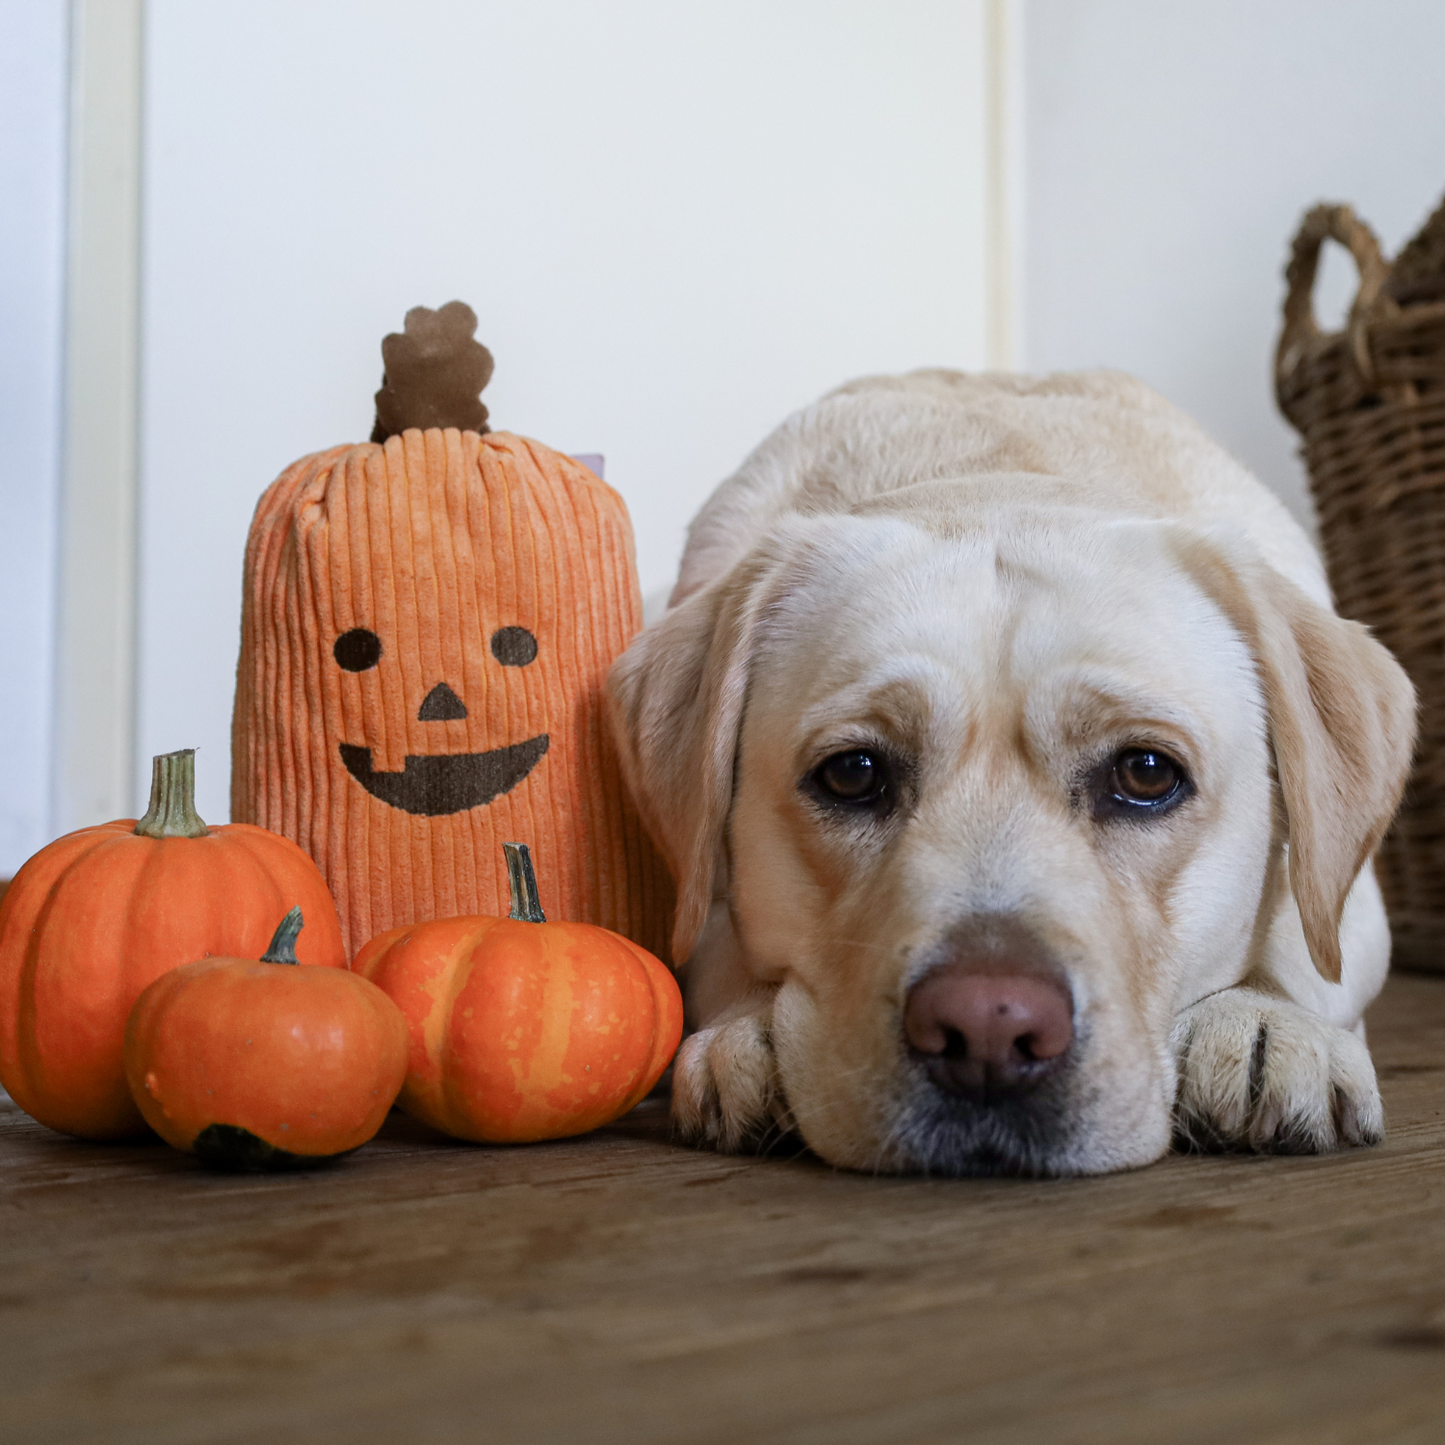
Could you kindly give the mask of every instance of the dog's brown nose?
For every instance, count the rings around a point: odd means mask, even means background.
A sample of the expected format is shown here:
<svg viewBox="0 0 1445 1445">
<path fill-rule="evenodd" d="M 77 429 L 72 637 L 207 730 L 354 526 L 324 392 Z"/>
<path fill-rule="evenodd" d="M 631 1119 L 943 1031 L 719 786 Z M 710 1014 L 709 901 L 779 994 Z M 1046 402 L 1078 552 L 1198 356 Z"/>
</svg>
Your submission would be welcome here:
<svg viewBox="0 0 1445 1445">
<path fill-rule="evenodd" d="M 1071 998 L 1063 980 L 1036 973 L 986 973 L 955 965 L 935 969 L 911 988 L 904 1008 L 904 1032 L 911 1050 L 937 1087 L 982 1103 L 995 1096 L 1031 1088 L 1059 1067 L 1073 1037 Z"/>
</svg>

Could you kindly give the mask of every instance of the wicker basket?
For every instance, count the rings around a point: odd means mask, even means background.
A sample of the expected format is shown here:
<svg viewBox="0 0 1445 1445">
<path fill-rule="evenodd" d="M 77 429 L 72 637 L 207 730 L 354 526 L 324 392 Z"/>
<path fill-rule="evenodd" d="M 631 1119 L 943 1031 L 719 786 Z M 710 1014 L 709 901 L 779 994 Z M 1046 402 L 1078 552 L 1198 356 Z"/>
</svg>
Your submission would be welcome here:
<svg viewBox="0 0 1445 1445">
<path fill-rule="evenodd" d="M 1395 965 L 1445 973 L 1445 208 L 1443 203 L 1392 266 L 1385 262 L 1374 234 L 1345 206 L 1319 206 L 1306 215 L 1294 240 L 1276 366 L 1276 394 L 1280 408 L 1301 434 L 1330 582 L 1341 614 L 1366 623 L 1407 669 L 1419 693 L 1421 733 L 1404 804 L 1378 855 L 1377 868 L 1392 924 Z M 1313 316 L 1312 295 L 1321 245 L 1332 239 L 1351 251 L 1359 272 L 1359 288 L 1343 331 L 1322 334 Z"/>
</svg>

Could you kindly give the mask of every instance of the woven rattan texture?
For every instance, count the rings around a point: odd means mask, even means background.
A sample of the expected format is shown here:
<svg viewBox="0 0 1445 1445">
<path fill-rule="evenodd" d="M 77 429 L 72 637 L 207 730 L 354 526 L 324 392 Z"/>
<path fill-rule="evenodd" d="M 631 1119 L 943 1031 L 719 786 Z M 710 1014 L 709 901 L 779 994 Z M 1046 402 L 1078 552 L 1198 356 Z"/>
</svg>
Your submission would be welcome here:
<svg viewBox="0 0 1445 1445">
<path fill-rule="evenodd" d="M 1379 853 L 1377 868 L 1391 921 L 1396 965 L 1445 972 L 1445 205 L 1401 254 L 1402 272 L 1392 275 L 1368 229 L 1344 206 L 1318 207 L 1307 215 L 1293 246 L 1284 324 L 1276 361 L 1276 392 L 1282 410 L 1299 432 L 1318 514 L 1324 557 L 1339 611 L 1370 626 L 1406 669 L 1418 690 L 1421 728 L 1415 764 L 1403 806 Z M 1361 270 L 1361 288 L 1344 331 L 1322 333 L 1312 315 L 1311 296 L 1320 247 L 1326 239 L 1348 246 Z"/>
</svg>

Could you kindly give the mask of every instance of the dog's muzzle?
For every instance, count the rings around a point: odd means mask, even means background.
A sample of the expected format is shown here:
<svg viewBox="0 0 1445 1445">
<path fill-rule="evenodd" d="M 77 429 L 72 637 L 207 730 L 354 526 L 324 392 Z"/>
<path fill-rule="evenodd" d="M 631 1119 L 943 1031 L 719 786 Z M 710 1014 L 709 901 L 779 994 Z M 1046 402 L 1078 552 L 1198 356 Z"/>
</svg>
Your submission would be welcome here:
<svg viewBox="0 0 1445 1445">
<path fill-rule="evenodd" d="M 1082 1046 L 1075 1029 L 1073 997 L 1066 976 L 1031 933 L 1011 919 L 973 919 L 950 932 L 928 967 L 908 989 L 903 1005 L 902 1042 L 915 1081 L 899 1140 L 915 1168 L 953 1174 L 1049 1173 L 1049 1160 L 1072 1131 L 1069 1081 Z"/>
</svg>

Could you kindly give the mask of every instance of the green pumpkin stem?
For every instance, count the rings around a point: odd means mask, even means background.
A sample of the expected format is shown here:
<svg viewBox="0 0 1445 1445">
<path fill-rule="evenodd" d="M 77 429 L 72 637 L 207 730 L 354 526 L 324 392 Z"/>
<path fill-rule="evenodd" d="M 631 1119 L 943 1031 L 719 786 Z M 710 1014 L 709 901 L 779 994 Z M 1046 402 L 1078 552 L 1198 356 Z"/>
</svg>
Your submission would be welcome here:
<svg viewBox="0 0 1445 1445">
<path fill-rule="evenodd" d="M 302 909 L 294 905 L 278 926 L 266 951 L 260 958 L 260 962 L 288 965 L 299 965 L 295 950 L 296 940 L 303 926 Z"/>
<path fill-rule="evenodd" d="M 502 844 L 508 871 L 511 901 L 510 919 L 543 924 L 547 920 L 540 903 L 534 870 L 528 846 L 521 843 L 506 842 Z"/>
<path fill-rule="evenodd" d="M 194 749 L 186 749 L 154 757 L 151 793 L 147 811 L 133 831 L 138 835 L 153 838 L 200 838 L 208 835 L 208 828 L 194 808 Z"/>
</svg>

